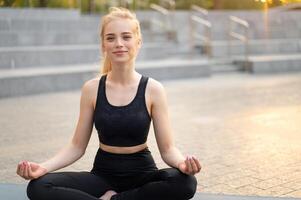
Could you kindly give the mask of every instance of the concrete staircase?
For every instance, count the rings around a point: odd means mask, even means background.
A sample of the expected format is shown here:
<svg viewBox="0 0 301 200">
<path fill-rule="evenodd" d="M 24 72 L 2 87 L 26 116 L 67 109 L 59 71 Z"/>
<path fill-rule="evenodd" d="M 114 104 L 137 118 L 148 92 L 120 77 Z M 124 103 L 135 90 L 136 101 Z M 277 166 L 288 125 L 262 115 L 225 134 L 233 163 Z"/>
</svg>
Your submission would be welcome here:
<svg viewBox="0 0 301 200">
<path fill-rule="evenodd" d="M 180 11 L 174 14 L 174 25 L 178 33 L 178 42 L 176 43 L 167 39 L 165 34 L 149 23 L 149 19 L 153 16 L 152 11 L 136 12 L 140 20 L 143 34 L 143 44 L 137 59 L 137 71 L 161 80 L 167 79 L 209 76 L 216 73 L 238 72 L 265 73 L 300 71 L 301 37 L 301 12 L 269 12 L 269 19 L 265 23 L 262 19 L 262 13 L 255 11 L 246 12 L 218 11 L 210 12 L 209 19 L 213 25 L 212 30 L 212 59 L 208 60 L 199 50 L 193 52 L 189 46 L 189 12 Z M 79 88 L 85 80 L 92 78 L 98 73 L 101 54 L 99 48 L 99 24 L 100 16 L 88 16 L 82 15 L 76 10 L 20 9 L 14 9 L 0 8 L 0 98 Z M 229 49 L 227 31 L 227 19 L 229 15 L 234 15 L 247 20 L 250 24 L 250 39 L 248 49 L 249 55 L 247 61 L 244 57 L 245 47 L 240 41 L 232 41 Z M 203 44 L 196 44 L 197 49 Z"/>
<path fill-rule="evenodd" d="M 239 59 L 238 57 L 235 61 L 238 65 L 242 66 L 245 65 L 245 69 L 252 73 L 257 74 L 277 73 L 281 73 L 296 72 L 301 70 L 301 54 L 299 53 L 297 54 L 292 54 L 288 55 L 282 54 L 264 55 L 256 56 L 251 56 L 249 57 L 247 62 L 246 63 L 244 59 Z"/>
<path fill-rule="evenodd" d="M 268 73 L 281 73 L 297 71 L 301 71 L 301 62 L 300 58 L 301 54 L 301 13 L 297 10 L 293 10 L 293 6 L 290 6 L 291 11 L 284 7 L 281 9 L 279 8 L 271 9 L 267 12 L 253 11 L 248 12 L 244 11 L 233 11 L 223 12 L 219 11 L 213 12 L 209 12 L 208 19 L 212 24 L 211 36 L 212 40 L 212 59 L 222 59 L 226 58 L 232 60 L 232 64 L 241 66 L 236 69 L 242 69 L 255 74 Z M 231 15 L 236 16 L 247 21 L 250 27 L 248 33 L 249 39 L 247 48 L 241 41 L 235 40 L 231 40 L 229 43 L 228 28 L 229 21 L 228 16 Z M 243 32 L 237 26 L 235 28 L 237 32 Z M 197 44 L 198 48 L 204 48 L 201 44 Z M 244 58 L 246 51 L 248 54 L 248 59 Z M 300 4 L 296 5 L 300 7 Z"/>
<path fill-rule="evenodd" d="M 218 11 L 209 11 L 208 18 L 209 21 L 212 22 L 212 27 L 211 34 L 213 40 L 228 40 L 229 20 L 229 16 L 235 16 L 245 20 L 249 23 L 250 27 L 249 34 L 250 39 L 286 39 L 290 38 L 293 39 L 300 38 L 300 34 L 301 27 L 300 23 L 301 19 L 301 15 L 299 10 L 282 10 L 275 8 L 276 9 L 271 8 L 267 12 L 261 11 L 247 11 L 243 10 L 239 11 L 226 11 L 222 10 Z"/>
<path fill-rule="evenodd" d="M 83 16 L 76 10 L 58 10 L 36 9 L 10 9 L 0 8 L 0 98 L 39 93 L 75 89 L 79 89 L 83 82 L 97 75 L 101 56 L 99 45 L 99 26 L 100 16 Z M 178 44 L 168 41 L 163 33 L 159 31 L 155 34 L 147 29 L 149 25 L 147 20 L 142 20 L 141 23 L 143 34 L 143 46 L 139 53 L 137 66 L 142 73 L 152 75 L 152 77 L 162 80 L 163 79 L 197 76 L 207 76 L 210 74 L 208 66 L 204 66 L 204 62 L 199 58 L 195 59 L 191 62 L 187 58 L 179 60 L 177 55 L 185 56 L 187 52 L 185 48 L 180 49 Z M 195 66 L 203 66 L 202 68 Z"/>
<path fill-rule="evenodd" d="M 0 30 L 0 69 L 9 69 L 29 67 L 39 67 L 53 65 L 78 64 L 87 63 L 95 63 L 100 61 L 101 54 L 99 48 L 99 24 L 100 16 L 79 16 L 77 12 L 63 11 L 54 10 L 53 15 L 57 14 L 61 17 L 53 17 L 48 9 L 45 16 L 41 15 L 42 10 L 34 10 L 28 11 L 23 15 L 12 15 L 19 12 L 11 9 L 1 9 Z M 144 60 L 147 59 L 158 59 L 175 54 L 180 51 L 174 45 L 168 41 L 157 43 L 147 41 L 149 37 L 146 37 L 138 59 Z"/>
<path fill-rule="evenodd" d="M 0 11 L 0 70 L 15 69 L 30 67 L 38 67 L 71 64 L 89 63 L 98 61 L 99 57 L 97 31 L 99 24 L 99 17 L 92 16 L 90 17 L 80 15 L 79 11 L 75 10 L 68 10 L 28 9 L 8 9 L 2 8 Z"/>
<path fill-rule="evenodd" d="M 301 38 L 294 38 L 296 39 L 291 38 L 287 39 L 285 38 L 283 39 L 253 39 L 249 41 L 248 49 L 248 53 L 251 55 L 275 54 L 293 54 L 297 52 L 301 52 Z M 246 50 L 244 44 L 241 43 L 243 42 L 237 41 L 231 41 L 230 45 L 231 43 L 230 50 L 228 44 L 230 42 L 223 40 L 217 40 L 212 42 L 212 54 L 214 58 L 222 57 L 226 57 L 230 55 L 242 55 L 245 51 Z"/>
<path fill-rule="evenodd" d="M 227 41 L 214 41 L 212 44 L 212 55 L 214 59 L 218 59 L 227 57 L 228 59 L 232 60 L 232 64 L 239 65 L 238 69 L 245 69 L 245 70 L 255 74 L 268 73 L 282 73 L 296 71 L 301 71 L 301 38 L 294 39 L 266 39 L 250 40 L 248 48 L 248 58 L 247 62 L 245 56 L 246 48 L 242 43 L 238 41 L 232 41 L 230 47 L 229 46 Z"/>
<path fill-rule="evenodd" d="M 68 90 L 79 89 L 84 82 L 94 77 L 98 76 L 98 70 L 100 67 L 92 63 L 91 64 L 71 65 L 59 65 L 43 67 L 32 67 L 10 70 L 12 69 L 1 70 L 0 77 L 0 98 L 11 97 L 23 95 L 36 94 L 47 92 L 51 92 Z M 200 77 L 210 76 L 210 68 L 207 60 L 203 59 L 181 60 L 183 59 L 163 59 L 165 60 L 149 61 L 143 61 L 137 62 L 136 67 L 137 71 L 147 76 L 149 76 L 159 80 Z"/>
</svg>

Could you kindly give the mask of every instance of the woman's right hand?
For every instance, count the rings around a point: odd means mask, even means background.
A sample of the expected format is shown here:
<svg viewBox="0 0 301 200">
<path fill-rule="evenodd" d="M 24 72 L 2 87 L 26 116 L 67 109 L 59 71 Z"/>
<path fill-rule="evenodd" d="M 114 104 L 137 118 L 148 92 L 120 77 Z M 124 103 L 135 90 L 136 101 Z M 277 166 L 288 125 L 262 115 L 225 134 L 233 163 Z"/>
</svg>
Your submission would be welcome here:
<svg viewBox="0 0 301 200">
<path fill-rule="evenodd" d="M 33 162 L 23 161 L 18 164 L 17 171 L 16 173 L 20 176 L 27 180 L 30 180 L 38 178 L 41 176 L 42 176 L 47 173 L 47 169 L 38 164 Z"/>
</svg>

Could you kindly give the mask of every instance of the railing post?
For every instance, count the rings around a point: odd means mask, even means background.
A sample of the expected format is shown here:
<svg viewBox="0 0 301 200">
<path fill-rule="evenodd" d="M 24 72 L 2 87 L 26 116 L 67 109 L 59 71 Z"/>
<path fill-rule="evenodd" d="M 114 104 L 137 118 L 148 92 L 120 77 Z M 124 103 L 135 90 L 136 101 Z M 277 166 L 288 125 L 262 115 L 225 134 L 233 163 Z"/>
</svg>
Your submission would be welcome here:
<svg viewBox="0 0 301 200">
<path fill-rule="evenodd" d="M 249 45 L 249 34 L 248 36 L 249 28 L 249 23 L 245 20 L 242 19 L 235 16 L 229 16 L 229 32 L 228 37 L 229 35 L 228 44 L 228 54 L 229 58 L 232 54 L 231 51 L 231 45 L 232 38 L 242 41 L 245 46 L 244 58 L 245 60 L 244 65 L 243 65 L 245 70 L 247 70 L 248 66 L 246 65 L 248 65 Z M 241 34 L 237 32 L 235 32 L 232 26 L 234 26 L 234 24 L 236 24 L 244 28 L 244 34 Z"/>
<path fill-rule="evenodd" d="M 195 44 L 194 40 L 195 40 L 194 36 L 195 28 L 192 17 L 192 16 L 193 15 L 189 16 L 189 20 L 190 26 L 189 25 L 190 29 L 189 27 L 190 33 L 189 32 L 190 37 L 189 39 L 190 43 L 191 53 L 194 53 L 194 48 Z"/>
<path fill-rule="evenodd" d="M 248 71 L 249 71 L 249 64 L 248 60 L 250 59 L 248 59 L 249 53 L 249 28 L 245 28 L 246 41 L 245 42 L 245 60 L 244 69 Z"/>
<path fill-rule="evenodd" d="M 150 7 L 151 8 L 156 11 L 161 15 L 163 15 L 163 20 L 160 21 L 155 19 L 155 17 L 154 16 L 152 20 L 152 25 L 160 26 L 164 31 L 166 33 L 166 37 L 170 40 L 174 40 L 176 43 L 177 41 L 176 33 L 174 32 L 173 25 L 171 22 L 171 12 L 165 8 L 156 4 L 151 4 Z"/>
<path fill-rule="evenodd" d="M 80 11 L 81 14 L 82 12 L 82 1 L 81 0 L 77 0 L 78 4 L 78 7 Z"/>
<path fill-rule="evenodd" d="M 191 34 L 191 39 L 190 45 L 191 43 L 191 48 L 193 49 L 195 42 L 196 39 L 200 39 L 204 44 L 204 50 L 206 55 L 210 58 L 212 57 L 211 38 L 211 24 L 208 20 L 208 11 L 202 8 L 195 5 L 192 5 L 191 7 L 191 11 L 192 13 L 190 18 L 191 20 L 191 31 L 190 36 Z M 203 26 L 205 30 L 204 31 L 203 35 L 198 33 L 197 34 L 195 22 L 196 23 Z M 199 15 L 200 13 L 202 17 L 195 15 L 193 15 L 193 11 L 196 11 Z"/>
<path fill-rule="evenodd" d="M 231 58 L 231 54 L 232 55 L 231 51 L 231 47 L 232 43 L 231 44 L 232 37 L 231 39 L 232 26 L 232 22 L 231 18 L 229 18 L 228 25 L 228 35 L 227 33 L 228 41 L 227 50 L 228 58 L 232 59 Z"/>
</svg>

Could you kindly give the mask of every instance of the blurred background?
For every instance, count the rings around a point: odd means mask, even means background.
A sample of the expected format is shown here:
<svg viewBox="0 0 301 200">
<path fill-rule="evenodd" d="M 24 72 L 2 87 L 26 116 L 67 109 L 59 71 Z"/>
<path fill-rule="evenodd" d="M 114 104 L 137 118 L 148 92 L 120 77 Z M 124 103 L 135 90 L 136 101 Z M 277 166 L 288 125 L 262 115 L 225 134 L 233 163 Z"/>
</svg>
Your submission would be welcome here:
<svg viewBox="0 0 301 200">
<path fill-rule="evenodd" d="M 201 173 L 196 176 L 198 180 L 198 192 L 217 194 L 286 197 L 301 198 L 301 192 L 301 91 L 301 0 L 103 0 L 0 0 L 0 186 L 0 196 L 14 194 L 4 189 L 7 184 L 22 184 L 23 192 L 17 194 L 25 195 L 25 181 L 15 174 L 17 163 L 22 160 L 41 162 L 52 156 L 69 141 L 75 128 L 79 111 L 80 90 L 84 82 L 99 75 L 101 57 L 99 31 L 100 19 L 111 6 L 123 6 L 135 11 L 141 25 L 143 41 L 136 63 L 136 71 L 161 81 L 167 92 L 172 126 L 177 146 L 185 154 L 194 154 L 200 159 L 203 166 Z M 91 140 L 84 157 L 78 162 L 61 171 L 90 171 L 98 144 L 97 134 L 94 128 Z M 149 146 L 159 167 L 166 167 L 161 158 L 156 145 L 153 130 L 150 131 Z"/>
<path fill-rule="evenodd" d="M 159 4 L 161 0 L 0 0 L 0 6 L 5 7 L 37 7 L 60 8 L 80 8 L 83 13 L 88 13 L 102 11 L 106 10 L 109 7 L 114 5 L 125 6 L 129 8 L 134 10 L 141 9 L 150 9 L 150 6 L 152 3 Z M 259 9 L 263 8 L 267 3 L 269 7 L 279 6 L 285 4 L 292 3 L 301 2 L 300 0 L 246 0 L 242 1 L 238 0 L 176 0 L 175 9 L 190 9 L 191 3 L 207 9 Z"/>
</svg>

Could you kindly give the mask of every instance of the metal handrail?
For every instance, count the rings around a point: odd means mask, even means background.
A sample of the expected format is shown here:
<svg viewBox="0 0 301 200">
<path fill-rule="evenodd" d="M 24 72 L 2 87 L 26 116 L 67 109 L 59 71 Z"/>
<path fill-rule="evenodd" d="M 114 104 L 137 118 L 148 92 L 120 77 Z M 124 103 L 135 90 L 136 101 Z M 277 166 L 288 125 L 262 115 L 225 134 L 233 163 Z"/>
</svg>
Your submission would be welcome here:
<svg viewBox="0 0 301 200">
<path fill-rule="evenodd" d="M 211 45 L 211 33 L 212 23 L 207 20 L 208 18 L 208 12 L 207 10 L 195 5 L 192 5 L 191 8 L 192 11 L 196 11 L 197 13 L 201 13 L 204 18 L 201 17 L 193 14 L 190 17 L 190 28 L 191 26 L 190 33 L 191 37 L 190 38 L 191 49 L 194 49 L 195 45 L 195 41 L 198 39 L 204 42 L 205 49 L 205 53 L 210 57 L 212 56 Z M 196 30 L 196 25 L 200 25 L 204 27 L 206 33 L 202 34 L 197 31 Z"/>
<path fill-rule="evenodd" d="M 199 17 L 199 16 L 194 15 L 190 17 L 192 18 L 191 19 L 201 24 L 210 28 L 211 28 L 211 23 L 207 20 L 205 20 Z"/>
<path fill-rule="evenodd" d="M 245 20 L 242 19 L 235 16 L 231 16 L 229 17 L 231 21 L 232 19 L 232 21 L 242 25 L 242 26 L 246 26 L 244 27 L 249 28 L 249 23 Z"/>
<path fill-rule="evenodd" d="M 208 18 L 208 11 L 205 9 L 196 5 L 191 5 L 191 10 L 194 11 L 195 11 L 202 14 L 207 20 Z"/>
<path fill-rule="evenodd" d="M 159 5 L 155 4 L 151 4 L 150 7 L 151 8 L 154 10 L 155 10 L 163 14 L 164 15 L 168 15 L 169 13 L 169 11 L 163 7 Z"/>
<path fill-rule="evenodd" d="M 230 19 L 229 26 L 229 31 L 228 50 L 228 55 L 231 56 L 231 42 L 232 38 L 237 39 L 243 42 L 245 46 L 245 64 L 247 64 L 249 53 L 248 45 L 249 41 L 249 35 L 248 37 L 249 29 L 249 24 L 247 21 L 235 16 L 229 16 L 229 21 Z M 234 25 L 238 25 L 243 28 L 244 32 L 243 34 L 236 32 L 233 29 Z"/>
<path fill-rule="evenodd" d="M 170 10 L 175 10 L 176 3 L 175 0 L 161 0 L 159 4 L 163 6 L 166 5 L 164 6 Z"/>
<path fill-rule="evenodd" d="M 159 5 L 155 4 L 151 4 L 150 7 L 152 9 L 156 11 L 160 14 L 162 15 L 164 20 L 156 20 L 156 18 L 155 17 L 151 19 L 151 23 L 161 28 L 165 32 L 166 32 L 168 40 L 169 39 L 173 39 L 171 40 L 177 41 L 176 37 L 176 33 L 175 30 L 172 29 L 171 20 L 171 12 L 165 8 Z"/>
</svg>

